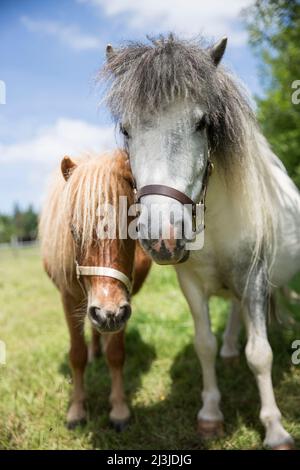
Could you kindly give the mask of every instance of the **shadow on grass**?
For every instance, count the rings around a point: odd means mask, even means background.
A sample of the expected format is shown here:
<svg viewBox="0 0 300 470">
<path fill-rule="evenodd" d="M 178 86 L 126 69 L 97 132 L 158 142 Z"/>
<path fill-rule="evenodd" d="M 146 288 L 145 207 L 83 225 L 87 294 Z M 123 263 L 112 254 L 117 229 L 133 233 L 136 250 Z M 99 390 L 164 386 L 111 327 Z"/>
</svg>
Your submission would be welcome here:
<svg viewBox="0 0 300 470">
<path fill-rule="evenodd" d="M 131 424 L 125 432 L 118 434 L 110 428 L 108 418 L 109 409 L 108 400 L 110 385 L 107 369 L 103 357 L 88 367 L 87 374 L 88 415 L 89 419 L 87 426 L 81 431 L 89 434 L 94 449 L 196 449 L 227 448 L 231 438 L 236 442 L 241 425 L 260 433 L 261 443 L 257 448 L 262 448 L 263 430 L 259 420 L 260 402 L 253 375 L 249 370 L 243 354 L 238 365 L 226 367 L 220 358 L 217 362 L 217 374 L 222 397 L 222 409 L 225 418 L 226 434 L 224 438 L 215 443 L 201 441 L 196 432 L 196 416 L 201 404 L 201 397 L 200 393 L 202 385 L 200 366 L 192 344 L 188 344 L 174 359 L 170 372 L 172 382 L 168 395 L 152 405 L 146 406 L 138 403 L 133 407 Z M 296 337 L 300 338 L 300 331 L 283 329 L 277 324 L 270 329 L 269 335 L 274 354 L 273 376 L 275 392 L 281 412 L 288 423 L 299 422 L 300 418 L 299 393 L 299 382 L 292 377 L 295 369 L 291 362 L 291 343 Z M 149 370 L 155 355 L 154 349 L 143 342 L 137 330 L 130 330 L 127 336 L 127 362 L 125 370 L 125 383 L 127 394 L 131 399 L 141 385 L 141 376 Z M 240 443 L 239 447 L 252 446 L 245 436 L 245 444 Z M 221 331 L 217 334 L 220 345 Z M 296 444 L 299 449 L 300 441 L 296 439 Z"/>
</svg>

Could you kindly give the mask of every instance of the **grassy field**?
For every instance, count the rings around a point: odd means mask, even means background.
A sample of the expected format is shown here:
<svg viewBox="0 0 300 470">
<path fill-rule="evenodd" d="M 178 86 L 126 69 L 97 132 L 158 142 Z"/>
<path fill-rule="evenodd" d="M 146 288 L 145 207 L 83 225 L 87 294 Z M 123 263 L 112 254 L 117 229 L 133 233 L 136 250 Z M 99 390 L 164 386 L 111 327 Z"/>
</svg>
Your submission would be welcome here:
<svg viewBox="0 0 300 470">
<path fill-rule="evenodd" d="M 253 378 L 242 355 L 240 364 L 227 368 L 219 358 L 217 367 L 222 399 L 222 409 L 225 416 L 226 435 L 223 439 L 202 443 L 196 433 L 196 415 L 200 405 L 201 371 L 193 346 L 193 327 L 188 307 L 178 288 L 173 268 L 154 266 L 149 279 L 141 292 L 133 301 L 133 315 L 127 331 L 127 361 L 125 369 L 125 381 L 132 411 L 131 426 L 122 434 L 115 433 L 109 426 L 108 413 L 109 377 L 103 356 L 87 367 L 86 375 L 88 425 L 70 432 L 64 425 L 71 387 L 67 353 L 69 345 L 67 331 L 58 294 L 42 270 L 37 248 L 18 251 L 0 251 L 0 339 L 7 344 L 7 365 L 0 367 L 0 449 L 234 449 L 260 449 L 262 444 L 262 428 L 259 422 L 259 400 Z M 275 393 L 287 427 L 300 445 L 300 367 L 291 364 L 291 342 L 300 336 L 300 326 L 289 329 L 274 324 L 269 331 L 275 359 L 274 374 Z M 220 342 L 227 315 L 227 303 L 218 299 L 212 299 L 211 304 L 213 328 Z M 242 334 L 241 345 L 245 342 Z"/>
</svg>

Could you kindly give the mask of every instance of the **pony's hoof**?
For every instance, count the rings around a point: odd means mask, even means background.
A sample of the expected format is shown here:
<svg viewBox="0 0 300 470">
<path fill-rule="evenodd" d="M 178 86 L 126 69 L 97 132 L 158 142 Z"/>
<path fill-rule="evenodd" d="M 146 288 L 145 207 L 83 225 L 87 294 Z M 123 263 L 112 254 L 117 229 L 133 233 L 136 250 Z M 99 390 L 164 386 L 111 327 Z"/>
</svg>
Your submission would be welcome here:
<svg viewBox="0 0 300 470">
<path fill-rule="evenodd" d="M 115 431 L 119 433 L 125 431 L 129 424 L 130 418 L 127 418 L 123 420 L 119 420 L 110 418 L 110 424 Z"/>
<path fill-rule="evenodd" d="M 272 447 L 271 451 L 272 450 L 295 450 L 295 446 L 294 443 L 290 442 L 289 443 L 285 443 L 277 445 L 278 446 Z"/>
<path fill-rule="evenodd" d="M 74 430 L 75 428 L 85 426 L 87 422 L 86 418 L 82 418 L 80 419 L 76 419 L 66 422 L 66 426 L 68 430 Z"/>
<path fill-rule="evenodd" d="M 201 419 L 199 419 L 198 422 L 197 430 L 199 434 L 202 439 L 210 439 L 219 438 L 224 436 L 224 425 L 223 421 L 220 420 L 216 421 L 212 421 Z"/>
</svg>

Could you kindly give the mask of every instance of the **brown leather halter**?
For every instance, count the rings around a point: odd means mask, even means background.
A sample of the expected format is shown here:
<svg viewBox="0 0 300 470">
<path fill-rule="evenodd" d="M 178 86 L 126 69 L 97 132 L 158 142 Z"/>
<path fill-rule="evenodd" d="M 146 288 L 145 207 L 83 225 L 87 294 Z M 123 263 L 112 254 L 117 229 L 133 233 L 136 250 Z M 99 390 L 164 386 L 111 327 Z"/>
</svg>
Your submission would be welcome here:
<svg viewBox="0 0 300 470">
<path fill-rule="evenodd" d="M 192 222 L 193 232 L 196 232 L 197 228 L 197 223 L 196 219 L 197 213 L 197 203 L 188 196 L 180 191 L 174 188 L 165 185 L 157 184 L 143 186 L 143 187 L 136 191 L 136 202 L 139 203 L 141 198 L 148 195 L 159 195 L 166 196 L 170 198 L 174 199 L 184 205 L 192 205 Z M 202 188 L 200 196 L 200 204 L 203 205 L 205 210 L 205 202 L 206 196 L 209 177 L 211 176 L 213 169 L 213 164 L 209 158 L 208 159 L 207 164 L 204 175 L 203 179 Z"/>
</svg>

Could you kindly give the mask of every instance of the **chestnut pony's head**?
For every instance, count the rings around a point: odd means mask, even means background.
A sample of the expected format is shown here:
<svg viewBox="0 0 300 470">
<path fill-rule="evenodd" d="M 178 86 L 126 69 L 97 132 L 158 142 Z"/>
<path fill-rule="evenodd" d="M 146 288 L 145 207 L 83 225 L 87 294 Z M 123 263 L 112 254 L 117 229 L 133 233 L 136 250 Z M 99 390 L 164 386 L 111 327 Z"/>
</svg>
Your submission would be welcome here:
<svg viewBox="0 0 300 470">
<path fill-rule="evenodd" d="M 111 268 L 122 273 L 130 280 L 132 276 L 135 247 L 135 241 L 130 238 L 120 239 L 119 210 L 120 196 L 127 198 L 128 207 L 133 203 L 133 193 L 132 178 L 126 152 L 118 151 L 100 156 L 87 157 L 74 161 L 69 157 L 62 159 L 61 170 L 64 178 L 60 178 L 60 190 L 52 193 L 53 201 L 49 200 L 42 216 L 42 245 L 47 243 L 45 233 L 52 239 L 51 250 L 52 256 L 48 256 L 50 274 L 58 284 L 65 283 L 72 289 L 74 285 L 79 297 L 81 287 L 85 294 L 87 312 L 92 325 L 101 332 L 112 332 L 120 330 L 125 324 L 131 314 L 130 293 L 124 282 L 106 275 L 83 275 L 76 280 L 76 263 L 82 267 Z M 124 222 L 127 228 L 129 221 L 126 211 Z"/>
</svg>

